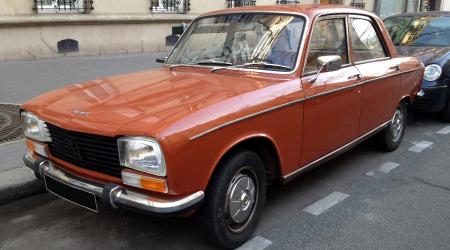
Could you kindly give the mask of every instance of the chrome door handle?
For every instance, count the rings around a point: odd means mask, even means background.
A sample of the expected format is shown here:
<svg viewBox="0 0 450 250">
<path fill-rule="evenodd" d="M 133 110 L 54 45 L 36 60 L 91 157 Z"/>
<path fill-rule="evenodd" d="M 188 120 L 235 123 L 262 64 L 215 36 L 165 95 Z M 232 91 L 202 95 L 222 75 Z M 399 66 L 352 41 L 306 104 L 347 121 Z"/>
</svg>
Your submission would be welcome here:
<svg viewBox="0 0 450 250">
<path fill-rule="evenodd" d="M 390 69 L 394 69 L 392 70 L 400 71 L 400 65 L 395 65 L 389 68 Z"/>
<path fill-rule="evenodd" d="M 350 76 L 349 75 L 348 80 L 355 80 L 353 79 L 361 80 L 361 74 L 356 74 L 354 75 Z"/>
</svg>

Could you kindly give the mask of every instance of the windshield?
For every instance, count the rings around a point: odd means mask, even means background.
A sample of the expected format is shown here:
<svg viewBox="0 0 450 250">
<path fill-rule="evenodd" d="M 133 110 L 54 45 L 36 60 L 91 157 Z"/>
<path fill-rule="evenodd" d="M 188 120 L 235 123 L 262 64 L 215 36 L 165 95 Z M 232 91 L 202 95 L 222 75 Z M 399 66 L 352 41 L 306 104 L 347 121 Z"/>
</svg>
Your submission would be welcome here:
<svg viewBox="0 0 450 250">
<path fill-rule="evenodd" d="M 272 14 L 233 14 L 202 18 L 192 23 L 187 32 L 176 46 L 166 62 L 167 64 L 213 65 L 228 67 L 248 67 L 268 70 L 285 71 L 290 71 L 294 69 L 296 62 L 304 27 L 304 19 L 300 17 L 290 15 Z"/>
<path fill-rule="evenodd" d="M 412 16 L 408 17 L 399 17 L 389 18 L 385 20 L 385 24 L 393 41 L 396 46 L 450 46 L 450 16 L 428 16 L 424 17 L 416 16 Z"/>
</svg>

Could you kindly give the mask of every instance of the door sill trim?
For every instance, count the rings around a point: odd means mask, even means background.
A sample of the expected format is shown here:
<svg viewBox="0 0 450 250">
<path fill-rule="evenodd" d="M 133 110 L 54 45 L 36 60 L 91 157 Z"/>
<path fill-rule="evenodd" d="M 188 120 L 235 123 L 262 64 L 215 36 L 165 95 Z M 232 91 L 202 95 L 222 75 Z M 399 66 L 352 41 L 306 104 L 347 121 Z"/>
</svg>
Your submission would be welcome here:
<svg viewBox="0 0 450 250">
<path fill-rule="evenodd" d="M 391 121 L 389 121 L 384 123 L 380 126 L 374 129 L 362 136 L 351 142 L 350 142 L 343 146 L 335 150 L 316 160 L 300 168 L 293 172 L 282 177 L 282 182 L 287 183 L 291 181 L 301 175 L 330 160 L 335 158 L 340 155 L 346 152 L 356 146 L 383 129 L 388 126 Z"/>
</svg>

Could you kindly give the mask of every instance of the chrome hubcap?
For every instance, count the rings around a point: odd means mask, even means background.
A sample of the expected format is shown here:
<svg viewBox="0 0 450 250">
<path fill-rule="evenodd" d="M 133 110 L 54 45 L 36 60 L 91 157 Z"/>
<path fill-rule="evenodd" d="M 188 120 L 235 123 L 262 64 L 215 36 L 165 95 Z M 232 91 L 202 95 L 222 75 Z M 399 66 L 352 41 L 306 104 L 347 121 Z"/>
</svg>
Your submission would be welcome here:
<svg viewBox="0 0 450 250">
<path fill-rule="evenodd" d="M 400 139 L 402 133 L 403 127 L 403 121 L 404 117 L 402 111 L 399 109 L 397 109 L 392 119 L 391 123 L 391 127 L 392 137 L 393 141 L 396 142 Z"/>
<path fill-rule="evenodd" d="M 258 184 L 256 181 L 256 176 L 252 170 L 248 167 L 247 167 L 240 170 L 233 178 L 228 188 L 225 206 L 227 227 L 236 234 L 245 229 L 253 214 L 257 203 Z"/>
<path fill-rule="evenodd" d="M 228 212 L 232 221 L 236 223 L 241 223 L 247 219 L 252 211 L 253 205 L 255 202 L 255 186 L 253 180 L 245 174 L 239 174 L 231 184 L 231 191 L 228 198 Z"/>
</svg>

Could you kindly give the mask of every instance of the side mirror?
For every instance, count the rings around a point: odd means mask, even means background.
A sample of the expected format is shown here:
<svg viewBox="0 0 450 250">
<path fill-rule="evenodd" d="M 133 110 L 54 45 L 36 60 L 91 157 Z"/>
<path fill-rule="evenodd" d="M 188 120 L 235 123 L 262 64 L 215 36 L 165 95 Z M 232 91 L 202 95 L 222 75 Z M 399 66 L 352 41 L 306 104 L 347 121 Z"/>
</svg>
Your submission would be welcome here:
<svg viewBox="0 0 450 250">
<path fill-rule="evenodd" d="M 164 57 L 162 58 L 156 58 L 156 62 L 159 63 L 165 63 L 168 58 L 169 57 Z"/>
<path fill-rule="evenodd" d="M 336 55 L 332 55 L 330 56 L 322 56 L 317 58 L 318 64 L 318 71 L 316 75 L 308 82 L 313 83 L 317 80 L 317 79 L 320 74 L 320 73 L 327 72 L 336 71 L 342 68 L 342 60 L 340 56 Z"/>
</svg>

